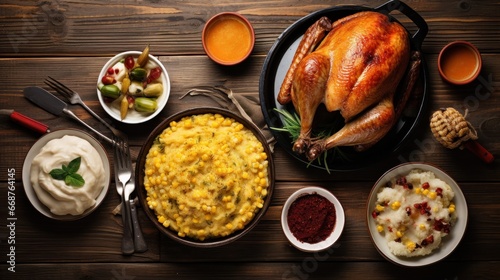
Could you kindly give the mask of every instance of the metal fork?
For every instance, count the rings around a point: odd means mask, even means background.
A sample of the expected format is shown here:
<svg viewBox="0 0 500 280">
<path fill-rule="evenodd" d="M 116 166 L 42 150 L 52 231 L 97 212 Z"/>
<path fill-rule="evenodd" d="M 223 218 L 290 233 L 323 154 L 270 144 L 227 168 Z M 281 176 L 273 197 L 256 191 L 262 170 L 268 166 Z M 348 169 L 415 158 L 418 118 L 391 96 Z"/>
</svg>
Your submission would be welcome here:
<svg viewBox="0 0 500 280">
<path fill-rule="evenodd" d="M 126 202 L 128 202 L 127 196 L 130 194 L 126 192 L 126 185 L 130 180 L 132 176 L 132 171 L 128 164 L 128 159 L 125 151 L 128 151 L 128 145 L 121 139 L 114 137 L 115 144 L 114 147 L 114 164 L 115 178 L 117 189 L 122 199 L 121 204 L 121 211 L 123 222 L 122 253 L 126 255 L 133 254 L 135 250 L 132 235 L 132 223 L 130 215 L 130 205 Z"/>
<path fill-rule="evenodd" d="M 115 167 L 115 175 L 117 183 L 117 190 L 122 198 L 122 214 L 124 221 L 124 231 L 126 226 L 130 229 L 133 234 L 133 250 L 136 252 L 145 252 L 147 249 L 147 245 L 145 241 L 138 221 L 136 207 L 133 199 L 130 199 L 130 195 L 135 189 L 135 184 L 129 147 L 126 141 L 120 139 L 116 137 L 114 138 L 116 144 L 114 148 L 115 163 L 117 167 Z M 121 185 L 118 184 L 119 181 Z M 126 224 L 131 222 L 131 224 Z M 125 231 L 124 236 L 125 238 Z"/>
<path fill-rule="evenodd" d="M 48 75 L 48 79 L 45 79 L 44 83 L 63 96 L 73 105 L 80 105 L 88 112 L 94 117 L 107 127 L 107 128 L 111 130 L 114 135 L 125 139 L 125 135 L 120 131 L 113 127 L 98 115 L 84 103 L 80 96 L 76 91 L 72 90 L 60 82 L 49 76 Z"/>
<path fill-rule="evenodd" d="M 130 199 L 130 195 L 135 189 L 133 172 L 131 161 L 129 148 L 126 134 L 113 127 L 101 118 L 84 103 L 80 96 L 76 91 L 72 90 L 60 82 L 49 76 L 44 82 L 54 90 L 63 96 L 73 105 L 79 104 L 109 129 L 110 129 L 114 136 L 114 142 L 115 159 L 123 164 L 123 169 L 127 168 L 130 172 L 127 182 L 123 182 L 119 179 L 119 175 L 115 168 L 116 185 L 118 193 L 122 198 L 122 216 L 124 220 L 124 230 L 126 225 L 129 232 L 124 232 L 124 236 L 129 235 L 133 232 L 134 239 L 133 244 L 136 252 L 143 252 L 147 250 L 147 246 L 144 240 L 140 226 L 138 222 L 137 213 L 134 201 Z M 132 219 L 132 230 L 130 227 L 130 219 Z M 116 154 L 118 148 L 121 152 Z M 125 245 L 130 246 L 130 244 Z"/>
</svg>

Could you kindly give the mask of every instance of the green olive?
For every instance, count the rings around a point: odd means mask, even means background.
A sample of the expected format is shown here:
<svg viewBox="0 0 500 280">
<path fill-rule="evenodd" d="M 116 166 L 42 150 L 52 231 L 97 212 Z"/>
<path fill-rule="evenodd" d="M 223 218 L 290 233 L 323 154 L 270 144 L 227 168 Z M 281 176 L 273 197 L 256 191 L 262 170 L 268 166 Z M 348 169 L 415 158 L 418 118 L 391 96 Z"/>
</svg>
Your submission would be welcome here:
<svg viewBox="0 0 500 280">
<path fill-rule="evenodd" d="M 100 88 L 100 90 L 103 96 L 108 97 L 114 99 L 118 98 L 120 95 L 120 90 L 116 85 L 112 84 L 110 85 L 105 85 Z"/>
<path fill-rule="evenodd" d="M 135 97 L 134 107 L 136 111 L 141 112 L 153 112 L 155 111 L 157 107 L 157 103 L 155 99 L 144 97 L 137 97 L 136 99 Z"/>
<path fill-rule="evenodd" d="M 130 71 L 129 76 L 131 80 L 138 81 L 145 81 L 147 77 L 147 70 L 143 68 L 137 67 Z"/>
</svg>

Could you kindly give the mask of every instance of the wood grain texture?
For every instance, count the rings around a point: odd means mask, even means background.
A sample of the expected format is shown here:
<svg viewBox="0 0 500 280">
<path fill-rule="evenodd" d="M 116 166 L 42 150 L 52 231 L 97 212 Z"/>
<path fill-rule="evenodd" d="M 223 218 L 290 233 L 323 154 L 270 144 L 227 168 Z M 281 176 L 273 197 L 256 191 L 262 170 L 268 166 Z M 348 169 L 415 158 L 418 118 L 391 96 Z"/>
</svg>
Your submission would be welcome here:
<svg viewBox="0 0 500 280">
<path fill-rule="evenodd" d="M 500 33 L 497 1 L 445 1 L 407 0 L 407 4 L 421 14 L 430 27 L 422 48 L 428 72 L 427 80 L 429 99 L 427 108 L 413 138 L 397 153 L 387 155 L 377 164 L 361 170 L 332 173 L 306 166 L 278 145 L 272 157 L 276 165 L 276 183 L 271 205 L 257 226 L 245 236 L 230 245 L 207 249 L 192 248 L 178 243 L 162 235 L 139 206 L 139 217 L 149 248 L 147 252 L 127 257 L 122 255 L 120 249 L 122 230 L 121 217 L 112 213 L 120 201 L 113 181 L 104 202 L 94 213 L 82 220 L 66 223 L 57 222 L 44 217 L 32 207 L 24 191 L 21 177 L 24 158 L 39 136 L 0 115 L 0 256 L 0 279 L 100 279 L 412 279 L 498 279 L 500 240 L 500 173 L 498 158 L 491 164 L 485 164 L 466 150 L 448 150 L 435 141 L 426 122 L 434 110 L 451 106 L 463 111 L 468 110 L 467 119 L 478 131 L 479 142 L 497 157 L 500 153 Z M 47 76 L 51 76 L 79 92 L 87 105 L 130 137 L 134 163 L 148 134 L 163 120 L 176 112 L 195 107 L 217 105 L 209 99 L 201 97 L 178 98 L 194 87 L 222 85 L 231 89 L 234 93 L 258 99 L 260 74 L 268 52 L 282 32 L 297 20 L 315 11 L 337 5 L 360 5 L 375 7 L 384 4 L 386 0 L 324 1 L 320 0 L 300 1 L 217 1 L 123 0 L 100 1 L 28 0 L 24 1 L 4 0 L 0 4 L 0 109 L 12 109 L 49 125 L 51 130 L 70 128 L 87 129 L 68 118 L 54 116 L 30 103 L 22 94 L 23 87 L 36 85 L 47 88 L 43 82 Z M 458 182 L 467 199 L 469 215 L 467 231 L 458 248 L 441 263 L 411 270 L 391 264 L 379 254 L 372 243 L 366 224 L 366 200 L 375 181 L 389 168 L 407 161 L 423 161 L 439 166 Z M 149 43 L 152 52 L 165 65 L 171 80 L 171 95 L 165 109 L 154 119 L 142 125 L 125 125 L 113 121 L 100 106 L 95 90 L 98 74 L 108 59 L 117 53 L 128 50 L 140 50 Z M 282 231 L 280 221 L 282 206 L 289 195 L 300 188 L 310 185 L 322 186 L 335 194 L 341 202 L 346 214 L 346 226 L 340 241 L 327 252 L 311 254 L 298 251 L 289 244 Z M 201 32 L 204 24 L 212 15 L 224 11 L 237 11 L 249 19 L 255 28 L 256 42 L 252 56 L 242 64 L 232 67 L 219 66 L 208 59 L 201 46 Z M 482 53 L 483 65 L 480 78 L 467 86 L 453 86 L 442 81 L 436 67 L 439 50 L 452 40 L 467 40 L 476 45 Z M 16 225 L 15 234 L 16 274 L 8 271 L 7 255 L 10 250 L 6 202 L 8 202 L 8 169 L 15 169 Z M 71 106 L 72 110 L 85 121 L 109 136 L 110 132 L 79 106 Z M 415 28 L 404 15 L 394 12 L 394 16 L 413 33 Z M 103 143 L 113 164 L 110 145 Z"/>
</svg>

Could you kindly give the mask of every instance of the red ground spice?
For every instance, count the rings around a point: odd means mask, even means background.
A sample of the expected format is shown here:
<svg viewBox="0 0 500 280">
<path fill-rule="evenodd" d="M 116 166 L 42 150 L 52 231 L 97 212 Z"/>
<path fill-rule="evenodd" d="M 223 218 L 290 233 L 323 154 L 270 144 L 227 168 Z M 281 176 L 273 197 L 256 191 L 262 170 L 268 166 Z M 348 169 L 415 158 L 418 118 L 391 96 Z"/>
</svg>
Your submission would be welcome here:
<svg viewBox="0 0 500 280">
<path fill-rule="evenodd" d="M 287 217 L 288 225 L 292 233 L 299 241 L 313 244 L 324 240 L 332 233 L 336 220 L 336 213 L 334 205 L 327 198 L 315 193 L 302 196 L 295 200 L 290 206 Z"/>
</svg>

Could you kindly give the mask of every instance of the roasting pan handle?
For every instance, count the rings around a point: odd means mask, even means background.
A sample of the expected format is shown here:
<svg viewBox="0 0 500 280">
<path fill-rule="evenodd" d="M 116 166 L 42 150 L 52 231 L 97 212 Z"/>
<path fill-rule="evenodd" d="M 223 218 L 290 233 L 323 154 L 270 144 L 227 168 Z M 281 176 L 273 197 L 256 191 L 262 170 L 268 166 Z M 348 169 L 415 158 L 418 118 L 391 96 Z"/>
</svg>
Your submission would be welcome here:
<svg viewBox="0 0 500 280">
<path fill-rule="evenodd" d="M 428 32 L 428 26 L 426 22 L 418 13 L 403 2 L 398 0 L 392 0 L 374 9 L 377 11 L 385 14 L 389 14 L 391 12 L 396 10 L 402 13 L 412 20 L 414 24 L 418 27 L 418 30 L 413 34 L 412 39 L 419 49 L 421 46 Z"/>
</svg>

